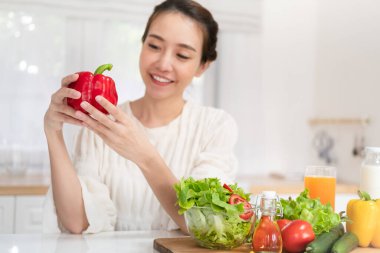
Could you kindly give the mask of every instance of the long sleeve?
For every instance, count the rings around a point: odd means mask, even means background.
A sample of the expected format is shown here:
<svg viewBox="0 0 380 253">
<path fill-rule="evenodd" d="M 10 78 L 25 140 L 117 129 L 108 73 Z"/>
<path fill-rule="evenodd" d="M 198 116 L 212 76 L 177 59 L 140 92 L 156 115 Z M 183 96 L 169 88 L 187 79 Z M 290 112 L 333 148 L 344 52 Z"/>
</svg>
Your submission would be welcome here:
<svg viewBox="0 0 380 253">
<path fill-rule="evenodd" d="M 105 231 L 111 231 L 115 229 L 116 218 L 117 214 L 114 204 L 110 197 L 110 193 L 108 187 L 102 182 L 103 174 L 102 170 L 103 158 L 104 142 L 90 130 L 84 128 L 79 134 L 75 147 L 73 159 L 73 163 L 78 175 L 81 185 L 86 215 L 89 223 L 89 226 L 84 233 L 95 233 Z"/>
<path fill-rule="evenodd" d="M 219 178 L 223 182 L 228 183 L 232 183 L 236 176 L 237 168 L 238 165 L 237 160 L 234 154 L 234 148 L 236 144 L 238 133 L 237 125 L 232 117 L 226 113 L 222 112 L 218 112 L 208 121 L 206 130 L 204 133 L 202 139 L 200 152 L 196 158 L 194 163 L 194 167 L 191 173 L 192 177 L 196 178 L 215 177 Z"/>
<path fill-rule="evenodd" d="M 84 233 L 95 233 L 103 231 L 111 231 L 115 229 L 115 227 L 117 212 L 113 202 L 110 197 L 110 194 L 107 186 L 102 181 L 102 153 L 104 146 L 104 142 L 92 132 L 86 129 L 82 129 L 79 133 L 77 137 L 73 158 L 73 164 L 78 176 L 81 185 L 86 215 L 89 223 L 89 226 Z M 50 188 L 46 198 L 44 209 L 44 217 L 43 232 L 50 233 L 64 231 L 58 220 L 53 199 L 52 191 Z"/>
</svg>

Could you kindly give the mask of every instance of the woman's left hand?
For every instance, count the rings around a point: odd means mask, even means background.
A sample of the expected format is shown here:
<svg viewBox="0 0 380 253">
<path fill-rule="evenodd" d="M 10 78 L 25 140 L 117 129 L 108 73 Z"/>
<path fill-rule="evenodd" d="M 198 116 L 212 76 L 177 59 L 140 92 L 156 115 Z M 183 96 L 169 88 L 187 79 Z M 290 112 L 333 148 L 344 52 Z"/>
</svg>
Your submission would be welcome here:
<svg viewBox="0 0 380 253">
<path fill-rule="evenodd" d="M 79 111 L 76 111 L 76 116 L 83 121 L 83 125 L 93 131 L 103 139 L 107 145 L 111 147 L 115 151 L 122 156 L 132 161 L 138 165 L 141 165 L 149 161 L 156 153 L 154 146 L 149 141 L 144 132 L 119 108 L 115 106 L 102 96 L 96 96 L 96 101 L 107 110 L 114 120 L 105 114 L 96 109 L 94 106 L 85 101 L 81 103 L 81 107 L 88 112 L 91 116 L 85 114 Z"/>
</svg>

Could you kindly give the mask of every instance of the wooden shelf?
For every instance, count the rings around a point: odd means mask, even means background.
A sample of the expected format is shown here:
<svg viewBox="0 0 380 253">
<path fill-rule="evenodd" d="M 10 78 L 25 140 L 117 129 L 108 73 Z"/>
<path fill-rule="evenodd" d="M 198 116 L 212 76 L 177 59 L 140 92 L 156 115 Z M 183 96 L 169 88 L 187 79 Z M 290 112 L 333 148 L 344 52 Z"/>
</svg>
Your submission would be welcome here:
<svg viewBox="0 0 380 253">
<path fill-rule="evenodd" d="M 46 195 L 47 191 L 50 184 L 50 176 L 40 173 L 28 173 L 22 176 L 13 176 L 3 172 L 0 176 L 0 195 Z"/>
<path fill-rule="evenodd" d="M 370 118 L 313 118 L 308 121 L 310 126 L 325 125 L 363 125 L 363 126 L 371 124 L 370 123 Z"/>
</svg>

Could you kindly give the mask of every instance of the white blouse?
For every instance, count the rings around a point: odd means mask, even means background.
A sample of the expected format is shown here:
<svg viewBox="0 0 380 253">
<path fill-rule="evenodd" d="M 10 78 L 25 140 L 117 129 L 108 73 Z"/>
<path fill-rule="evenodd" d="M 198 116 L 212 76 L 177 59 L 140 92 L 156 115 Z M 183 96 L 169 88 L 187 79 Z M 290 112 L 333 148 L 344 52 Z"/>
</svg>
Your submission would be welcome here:
<svg viewBox="0 0 380 253">
<path fill-rule="evenodd" d="M 73 159 L 73 163 L 81 184 L 85 210 L 89 225 L 85 233 L 95 233 L 103 231 L 122 230 L 168 230 L 177 229 L 178 227 L 161 206 L 137 165 L 119 155 L 105 144 L 102 139 L 84 127 L 77 136 Z M 189 101 L 185 105 L 182 114 L 165 126 L 154 128 L 146 128 L 134 116 L 131 110 L 129 102 L 120 105 L 123 111 L 133 119 L 145 132 L 175 176 L 179 179 L 191 176 L 196 179 L 208 177 L 219 177 L 222 183 L 232 183 L 235 178 L 237 169 L 237 162 L 234 152 L 234 147 L 237 140 L 237 127 L 233 118 L 222 110 L 198 105 Z M 51 188 L 50 188 L 45 202 L 43 230 L 47 233 L 64 231 L 57 218 Z"/>
</svg>

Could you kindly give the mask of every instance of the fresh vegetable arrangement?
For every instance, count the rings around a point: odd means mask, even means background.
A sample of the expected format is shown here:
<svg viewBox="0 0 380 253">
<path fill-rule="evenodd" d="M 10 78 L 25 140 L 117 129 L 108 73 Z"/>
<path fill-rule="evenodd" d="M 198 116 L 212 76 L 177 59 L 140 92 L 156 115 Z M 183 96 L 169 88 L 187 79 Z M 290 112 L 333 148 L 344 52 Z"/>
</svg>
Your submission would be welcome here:
<svg viewBox="0 0 380 253">
<path fill-rule="evenodd" d="M 81 97 L 78 99 L 67 98 L 67 104 L 74 108 L 75 110 L 79 110 L 84 113 L 89 114 L 79 105 L 84 101 L 86 101 L 102 112 L 108 114 L 108 113 L 101 105 L 96 102 L 95 97 L 99 95 L 104 97 L 113 104 L 116 105 L 118 100 L 118 96 L 116 91 L 115 84 L 112 78 L 101 74 L 106 70 L 111 71 L 113 64 L 105 64 L 100 66 L 95 70 L 94 74 L 90 72 L 78 72 L 79 77 L 76 81 L 69 84 L 68 87 L 76 90 L 81 92 Z"/>
<path fill-rule="evenodd" d="M 338 225 L 341 221 L 340 215 L 334 212 L 334 211 L 330 204 L 324 205 L 317 199 L 313 199 L 309 198 L 307 188 L 295 199 L 290 198 L 288 199 L 281 199 L 281 203 L 283 210 L 283 218 L 291 220 L 298 220 L 298 219 L 306 221 L 310 223 L 316 236 L 320 235 L 323 232 L 328 232 L 334 227 Z"/>
<path fill-rule="evenodd" d="M 235 184 L 231 185 L 222 185 L 219 179 L 215 178 L 208 178 L 197 180 L 191 178 L 183 179 L 174 186 L 177 196 L 177 203 L 179 207 L 179 214 L 185 214 L 185 218 L 188 229 L 190 233 L 197 241 L 200 245 L 208 248 L 229 249 L 239 246 L 244 243 L 250 234 L 252 225 L 252 218 L 254 218 L 254 213 L 249 202 L 249 194 L 247 194 Z"/>
<path fill-rule="evenodd" d="M 358 237 L 359 241 L 359 245 L 362 247 L 367 247 L 370 245 L 377 248 L 380 248 L 380 199 L 373 200 L 368 193 L 358 191 L 359 199 L 354 199 L 349 201 L 347 205 L 347 212 L 348 220 L 346 224 L 347 230 L 353 233 Z"/>
<path fill-rule="evenodd" d="M 330 204 L 322 205 L 318 199 L 310 199 L 306 189 L 295 199 L 290 198 L 287 200 L 281 198 L 281 203 L 283 208 L 284 218 L 277 221 L 277 223 L 280 228 L 283 241 L 283 247 L 287 252 L 294 253 L 302 252 L 311 253 L 348 253 L 358 246 L 358 237 L 353 233 L 347 232 L 345 233 L 343 224 L 341 223 L 346 218 L 341 218 L 340 215 L 334 212 Z"/>
</svg>

